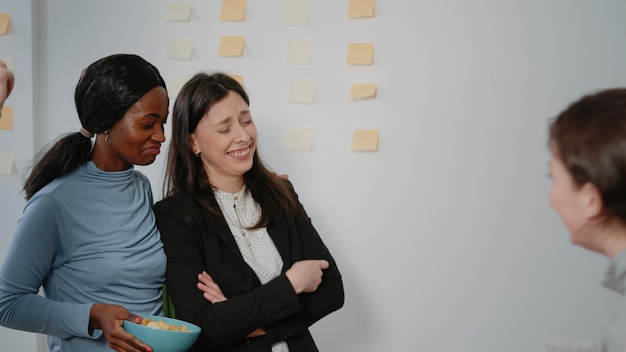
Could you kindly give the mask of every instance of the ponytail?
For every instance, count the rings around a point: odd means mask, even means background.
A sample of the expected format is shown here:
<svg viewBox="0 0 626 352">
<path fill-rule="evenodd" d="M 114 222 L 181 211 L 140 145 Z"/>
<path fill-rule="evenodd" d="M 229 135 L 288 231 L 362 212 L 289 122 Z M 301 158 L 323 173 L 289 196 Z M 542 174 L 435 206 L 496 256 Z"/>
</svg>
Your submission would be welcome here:
<svg viewBox="0 0 626 352">
<path fill-rule="evenodd" d="M 91 140 L 82 135 L 80 132 L 62 135 L 50 148 L 39 153 L 35 158 L 31 172 L 24 185 L 25 198 L 29 200 L 33 195 L 55 179 L 63 176 L 79 167 L 91 159 Z"/>
</svg>

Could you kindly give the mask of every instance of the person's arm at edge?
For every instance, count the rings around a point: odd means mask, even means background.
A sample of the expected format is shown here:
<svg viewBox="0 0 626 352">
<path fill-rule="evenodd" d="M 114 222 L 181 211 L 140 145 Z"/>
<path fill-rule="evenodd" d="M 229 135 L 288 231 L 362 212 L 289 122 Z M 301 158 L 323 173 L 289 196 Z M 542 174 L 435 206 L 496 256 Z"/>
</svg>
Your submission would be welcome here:
<svg viewBox="0 0 626 352">
<path fill-rule="evenodd" d="M 13 89 L 14 85 L 14 76 L 12 72 L 8 69 L 6 63 L 0 60 L 0 119 L 1 117 L 1 113 L 4 103 L 11 93 Z"/>
<path fill-rule="evenodd" d="M 0 324 L 12 328 L 27 331 L 43 333 L 67 338 L 73 336 L 97 338 L 101 333 L 92 331 L 89 327 L 89 316 L 92 304 L 78 304 L 62 302 L 56 302 L 38 295 L 39 289 L 49 273 L 58 249 L 59 239 L 56 230 L 58 226 L 57 221 L 62 221 L 58 211 L 60 205 L 48 197 L 37 198 L 37 195 L 27 204 L 3 264 L 0 268 Z"/>
</svg>

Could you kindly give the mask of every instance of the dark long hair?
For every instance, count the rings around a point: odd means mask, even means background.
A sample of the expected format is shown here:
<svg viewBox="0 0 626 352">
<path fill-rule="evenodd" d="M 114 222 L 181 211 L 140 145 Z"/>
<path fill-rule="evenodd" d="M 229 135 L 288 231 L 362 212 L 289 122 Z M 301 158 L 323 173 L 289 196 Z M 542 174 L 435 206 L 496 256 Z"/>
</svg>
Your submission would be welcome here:
<svg viewBox="0 0 626 352">
<path fill-rule="evenodd" d="M 82 127 L 93 134 L 101 133 L 109 129 L 124 116 L 131 106 L 150 90 L 158 86 L 167 87 L 157 68 L 137 55 L 127 54 L 116 54 L 98 60 L 90 65 L 83 71 L 76 87 L 75 96 L 75 102 L 79 119 Z M 91 152 L 92 146 L 91 139 L 84 136 L 79 132 L 64 134 L 46 150 L 41 151 L 35 158 L 31 172 L 25 183 L 24 188 L 26 199 L 30 199 L 36 192 L 55 179 L 72 171 L 91 159 Z"/>
<path fill-rule="evenodd" d="M 626 223 L 626 88 L 617 88 L 604 90 L 596 93 L 584 96 L 569 106 L 551 123 L 549 141 L 553 152 L 564 164 L 578 186 L 591 183 L 597 187 L 602 196 L 604 208 L 608 214 L 615 216 L 622 221 Z"/>
<path fill-rule="evenodd" d="M 249 98 L 242 86 L 230 76 L 219 72 L 214 74 L 198 73 L 181 88 L 174 105 L 172 119 L 172 135 L 169 148 L 164 190 L 166 197 L 175 197 L 186 207 L 187 221 L 201 223 L 209 219 L 223 221 L 223 215 L 214 196 L 210 181 L 200 158 L 195 156 L 190 145 L 190 134 L 194 133 L 198 124 L 213 106 L 227 96 L 230 91 L 237 92 L 249 106 Z M 257 149 L 253 157 L 252 168 L 244 174 L 245 183 L 255 201 L 259 204 L 262 212 L 260 220 L 254 227 L 263 227 L 287 214 L 295 214 L 301 211 L 298 201 L 286 181 L 280 179 L 264 165 Z"/>
</svg>

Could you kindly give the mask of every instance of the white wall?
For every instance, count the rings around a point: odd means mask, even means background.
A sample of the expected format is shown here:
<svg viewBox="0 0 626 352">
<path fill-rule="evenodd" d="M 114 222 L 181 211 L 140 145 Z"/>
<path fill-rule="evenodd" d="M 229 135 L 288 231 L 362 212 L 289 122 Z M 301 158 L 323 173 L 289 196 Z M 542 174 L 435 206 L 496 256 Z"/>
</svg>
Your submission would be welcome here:
<svg viewBox="0 0 626 352">
<path fill-rule="evenodd" d="M 12 59 L 16 76 L 15 89 L 5 105 L 13 107 L 14 113 L 13 131 L 0 131 L 0 152 L 9 152 L 14 153 L 16 168 L 16 174 L 0 176 L 0 224 L 2 228 L 0 235 L 0 263 L 4 257 L 16 227 L 16 220 L 20 216 L 24 203 L 23 196 L 20 192 L 24 174 L 34 153 L 34 141 L 33 124 L 34 108 L 32 103 L 35 99 L 35 64 L 36 42 L 32 18 L 35 10 L 31 0 L 4 0 L 0 6 L 0 13 L 8 13 L 12 16 L 9 31 L 6 35 L 0 36 L 0 59 Z M 36 338 L 34 334 L 7 329 L 0 326 L 0 339 L 2 346 L 0 350 L 21 351 L 36 351 Z"/>
<path fill-rule="evenodd" d="M 81 70 L 95 59 L 117 52 L 137 52 L 160 68 L 166 80 L 208 69 L 243 75 L 260 135 L 261 153 L 276 171 L 289 174 L 317 228 L 333 252 L 345 278 L 346 306 L 315 325 L 313 331 L 321 351 L 542 351 L 546 338 L 596 342 L 608 321 L 618 298 L 599 285 L 608 259 L 569 245 L 568 235 L 547 204 L 547 164 L 546 131 L 548 119 L 584 93 L 604 87 L 626 85 L 623 68 L 626 2 L 569 0 L 501 2 L 496 0 L 458 1 L 377 1 L 375 18 L 351 20 L 346 17 L 348 1 L 310 1 L 310 26 L 289 28 L 281 25 L 283 0 L 249 1 L 245 23 L 225 23 L 218 20 L 221 1 L 191 0 L 193 11 L 190 23 L 164 22 L 167 0 L 36 1 L 39 43 L 34 61 L 41 74 L 34 78 L 37 86 L 35 140 L 37 149 L 63 133 L 80 128 L 73 104 L 73 90 Z M 315 128 L 313 150 L 309 153 L 287 151 L 282 144 L 287 126 L 303 125 Z M 285 64 L 285 43 L 292 38 L 312 39 L 314 53 L 311 67 Z M 316 79 L 317 93 L 315 105 L 290 104 L 286 98 L 291 79 Z M 376 50 L 373 66 L 347 67 L 345 60 L 348 42 L 374 42 Z M 380 129 L 380 150 L 376 153 L 354 153 L 349 149 L 353 129 Z M 246 35 L 246 46 L 242 58 L 218 58 L 216 52 L 220 36 Z M 192 61 L 169 60 L 164 56 L 168 40 L 179 38 L 194 38 L 195 48 Z M 377 99 L 353 102 L 346 98 L 352 83 L 378 82 Z M 142 168 L 154 181 L 155 193 L 159 199 L 164 155 L 152 167 Z M 15 210 L 0 214 L 1 223 L 14 224 L 18 217 Z"/>
</svg>

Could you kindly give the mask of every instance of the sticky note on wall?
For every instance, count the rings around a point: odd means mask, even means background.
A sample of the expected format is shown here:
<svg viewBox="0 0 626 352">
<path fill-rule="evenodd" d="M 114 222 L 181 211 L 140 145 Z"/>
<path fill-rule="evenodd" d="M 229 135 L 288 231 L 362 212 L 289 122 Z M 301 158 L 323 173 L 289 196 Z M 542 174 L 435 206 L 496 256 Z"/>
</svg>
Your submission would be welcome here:
<svg viewBox="0 0 626 352">
<path fill-rule="evenodd" d="M 9 26 L 11 21 L 11 17 L 10 14 L 6 13 L 2 13 L 1 15 L 0 13 L 0 35 L 6 35 L 8 32 Z"/>
<path fill-rule="evenodd" d="M 16 170 L 14 162 L 14 157 L 13 153 L 7 152 L 0 152 L 0 175 L 10 175 L 16 173 Z"/>
<path fill-rule="evenodd" d="M 191 3 L 176 3 L 168 5 L 166 15 L 166 21 L 189 21 L 190 16 L 192 7 Z"/>
<path fill-rule="evenodd" d="M 378 130 L 356 130 L 353 132 L 352 149 L 354 151 L 377 151 L 378 149 L 379 134 Z"/>
<path fill-rule="evenodd" d="M 313 132 L 313 128 L 303 127 L 289 127 L 287 131 L 286 145 L 288 150 L 296 151 L 300 151 L 307 152 L 311 150 Z"/>
<path fill-rule="evenodd" d="M 176 39 L 172 40 L 168 43 L 167 54 L 167 58 L 178 59 L 183 59 L 187 60 L 191 59 L 192 54 L 193 50 L 193 41 L 190 39 Z"/>
<path fill-rule="evenodd" d="M 353 18 L 373 17 L 374 13 L 375 1 L 373 0 L 350 0 L 349 5 L 348 13 L 348 17 Z"/>
<path fill-rule="evenodd" d="M 374 97 L 376 94 L 377 86 L 374 82 L 369 84 L 358 84 L 352 85 L 350 93 L 350 98 L 355 99 L 361 99 Z"/>
<path fill-rule="evenodd" d="M 0 60 L 4 62 L 9 70 L 12 72 L 14 72 L 14 68 L 13 59 L 9 57 L 10 58 L 0 58 Z"/>
<path fill-rule="evenodd" d="M 283 25 L 288 26 L 308 26 L 308 0 L 286 0 L 284 7 L 284 12 Z"/>
<path fill-rule="evenodd" d="M 242 75 L 230 75 L 230 77 L 237 81 L 243 88 L 244 85 L 244 80 Z"/>
<path fill-rule="evenodd" d="M 222 6 L 220 14 L 220 20 L 225 21 L 243 21 L 245 17 L 246 7 L 246 0 L 223 0 Z"/>
<path fill-rule="evenodd" d="M 289 96 L 289 101 L 295 103 L 310 104 L 314 104 L 315 92 L 315 82 L 308 80 L 295 80 L 291 82 Z"/>
<path fill-rule="evenodd" d="M 168 96 L 173 99 L 175 99 L 184 85 L 189 79 L 188 77 L 177 77 L 169 80 L 167 83 Z"/>
<path fill-rule="evenodd" d="M 11 106 L 7 106 L 5 105 L 2 109 L 0 119 L 0 130 L 13 130 L 13 107 Z"/>
<path fill-rule="evenodd" d="M 290 39 L 287 44 L 287 63 L 292 64 L 311 65 L 312 49 L 312 44 L 310 40 L 294 39 Z"/>
<path fill-rule="evenodd" d="M 228 36 L 226 37 L 222 37 L 218 51 L 218 56 L 237 57 L 242 56 L 245 43 L 245 37 L 241 36 L 234 37 L 232 36 Z"/>
<path fill-rule="evenodd" d="M 351 65 L 370 65 L 373 63 L 374 51 L 374 44 L 370 43 L 350 43 L 349 45 L 347 59 L 347 63 Z"/>
</svg>

